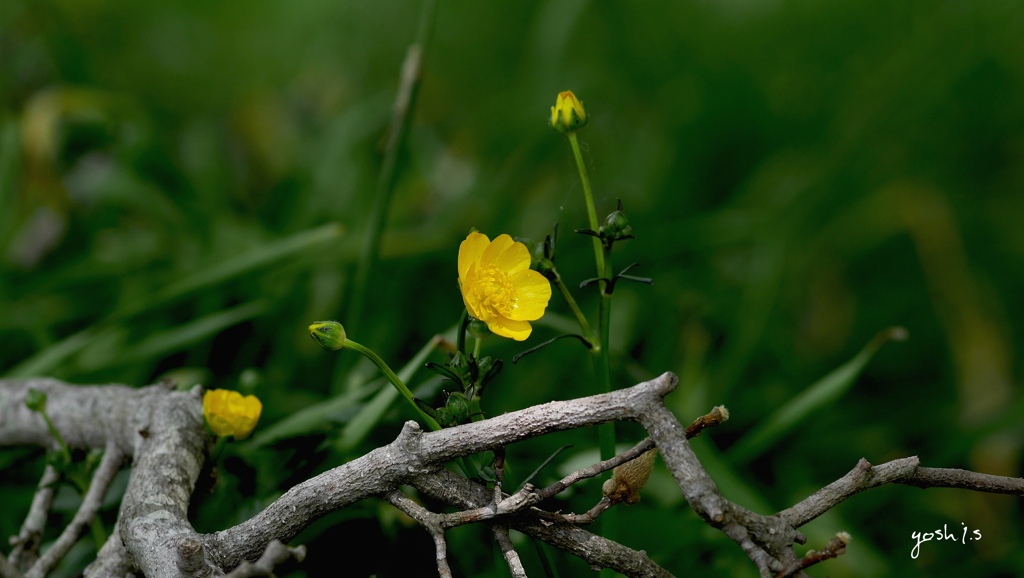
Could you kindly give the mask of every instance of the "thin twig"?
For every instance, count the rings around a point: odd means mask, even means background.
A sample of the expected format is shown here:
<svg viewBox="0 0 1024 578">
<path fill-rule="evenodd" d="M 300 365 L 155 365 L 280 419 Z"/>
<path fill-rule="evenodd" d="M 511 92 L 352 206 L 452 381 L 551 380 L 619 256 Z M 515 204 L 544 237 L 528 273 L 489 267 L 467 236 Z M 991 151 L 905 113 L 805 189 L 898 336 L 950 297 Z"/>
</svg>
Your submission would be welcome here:
<svg viewBox="0 0 1024 578">
<path fill-rule="evenodd" d="M 55 492 L 54 484 L 59 480 L 60 475 L 49 463 L 45 468 L 36 490 L 28 513 L 17 537 L 10 539 L 14 547 L 10 555 L 10 562 L 15 568 L 33 565 L 38 557 L 38 551 L 48 515 L 52 505 Z"/>
<path fill-rule="evenodd" d="M 107 491 L 124 460 L 124 455 L 112 441 L 107 447 L 79 508 L 71 522 L 67 525 L 57 540 L 33 565 L 26 574 L 26 578 L 44 578 L 68 552 L 77 541 L 83 529 L 92 522 L 101 507 Z"/>
<path fill-rule="evenodd" d="M 782 570 L 775 574 L 774 578 L 787 578 L 811 566 L 821 562 L 841 555 L 846 552 L 846 546 L 850 543 L 851 539 L 850 535 L 845 532 L 839 532 L 832 539 L 826 547 L 821 550 L 817 551 L 812 550 L 806 553 L 804 557 L 792 563 Z"/>
<path fill-rule="evenodd" d="M 495 476 L 494 495 L 494 501 L 495 507 L 503 499 L 502 487 L 504 475 L 504 469 L 506 454 L 505 447 L 503 446 L 494 450 L 494 454 L 493 467 Z"/>
<path fill-rule="evenodd" d="M 383 498 L 397 508 L 411 517 L 423 526 L 431 536 L 435 544 L 436 562 L 440 578 L 452 578 L 452 573 L 447 560 L 447 553 L 444 528 L 441 522 L 441 515 L 431 512 L 401 492 L 396 489 L 384 495 Z"/>
<path fill-rule="evenodd" d="M 570 486 L 585 479 L 593 478 L 622 464 L 638 457 L 645 452 L 655 447 L 653 440 L 646 438 L 630 449 L 610 459 L 592 465 L 572 473 L 561 480 L 537 492 L 544 500 L 560 493 Z"/>
<path fill-rule="evenodd" d="M 0 552 L 0 578 L 25 578 L 12 563 Z"/>
<path fill-rule="evenodd" d="M 627 576 L 658 578 L 671 578 L 671 574 L 651 560 L 647 555 L 589 532 L 577 526 L 560 524 L 540 519 L 535 516 L 536 510 L 530 510 L 509 518 L 507 522 L 510 527 L 583 559 L 592 566 L 609 567 Z M 443 468 L 433 473 L 418 477 L 410 483 L 425 495 L 459 508 L 471 508 L 483 506 L 491 502 L 492 498 L 489 489 Z"/>
<path fill-rule="evenodd" d="M 538 491 L 541 500 L 549 498 L 563 491 L 569 486 L 582 480 L 592 478 L 638 458 L 655 448 L 655 443 L 651 438 L 647 438 L 630 449 L 612 458 L 577 471 L 548 487 Z M 564 514 L 540 515 L 549 519 L 554 519 L 573 524 L 589 524 L 617 502 L 605 496 L 590 510 L 583 514 Z M 723 406 L 716 406 L 711 412 L 698 418 L 686 428 L 685 435 L 687 439 L 698 436 L 706 428 L 716 426 L 727 420 L 729 416 L 728 410 Z"/>
<path fill-rule="evenodd" d="M 960 469 L 917 467 L 912 476 L 894 481 L 896 483 L 915 486 L 923 489 L 933 487 L 966 489 L 980 492 L 1006 494 L 1024 496 L 1024 478 L 1012 478 L 980 473 Z"/>
<path fill-rule="evenodd" d="M 840 479 L 828 485 L 802 501 L 789 508 L 778 513 L 777 516 L 787 521 L 794 527 L 799 527 L 811 521 L 848 498 L 864 490 L 911 476 L 918 467 L 919 461 L 917 456 L 895 460 L 875 467 L 862 458 L 854 468 Z"/>
<path fill-rule="evenodd" d="M 537 516 L 550 521 L 578 525 L 586 525 L 595 521 L 597 517 L 614 505 L 613 501 L 604 495 L 597 504 L 584 514 L 564 514 L 535 509 L 533 511 Z"/>
<path fill-rule="evenodd" d="M 262 556 L 255 562 L 243 562 L 223 578 L 249 578 L 269 576 L 273 576 L 274 569 L 280 564 L 292 558 L 299 562 L 303 561 L 306 555 L 306 547 L 302 545 L 293 548 L 285 545 L 278 540 L 272 540 L 268 545 Z"/>
<path fill-rule="evenodd" d="M 505 560 L 509 568 L 512 578 L 527 578 L 527 575 L 519 556 L 515 549 L 509 536 L 508 529 L 504 526 L 496 524 L 492 526 L 492 532 L 496 541 L 501 549 Z"/>
<path fill-rule="evenodd" d="M 729 412 L 723 404 L 715 407 L 707 414 L 698 418 L 687 427 L 685 434 L 687 439 L 691 439 L 699 435 L 706 428 L 719 425 L 729 419 Z"/>
</svg>

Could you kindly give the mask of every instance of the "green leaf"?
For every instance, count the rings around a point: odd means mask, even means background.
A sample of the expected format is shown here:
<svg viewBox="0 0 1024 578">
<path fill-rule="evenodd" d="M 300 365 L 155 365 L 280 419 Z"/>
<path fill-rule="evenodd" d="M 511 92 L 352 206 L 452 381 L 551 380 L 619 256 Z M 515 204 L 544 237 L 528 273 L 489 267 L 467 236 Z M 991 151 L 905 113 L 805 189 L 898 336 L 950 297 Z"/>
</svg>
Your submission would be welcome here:
<svg viewBox="0 0 1024 578">
<path fill-rule="evenodd" d="M 729 460 L 734 464 L 745 463 L 757 457 L 772 446 L 776 441 L 791 430 L 810 414 L 835 401 L 851 387 L 868 362 L 882 345 L 891 339 L 898 341 L 904 340 L 907 334 L 905 329 L 897 327 L 882 331 L 874 338 L 851 360 L 830 373 L 784 404 L 752 431 L 741 439 L 728 453 Z"/>
</svg>

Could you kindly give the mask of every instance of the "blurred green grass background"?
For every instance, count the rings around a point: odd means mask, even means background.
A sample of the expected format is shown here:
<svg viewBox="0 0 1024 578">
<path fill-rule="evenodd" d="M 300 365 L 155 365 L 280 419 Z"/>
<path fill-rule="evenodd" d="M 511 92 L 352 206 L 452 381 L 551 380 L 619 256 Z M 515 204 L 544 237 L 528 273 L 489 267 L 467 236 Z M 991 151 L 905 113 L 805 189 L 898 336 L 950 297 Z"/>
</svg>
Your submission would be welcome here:
<svg viewBox="0 0 1024 578">
<path fill-rule="evenodd" d="M 558 265 L 570 286 L 592 275 L 590 240 L 569 231 L 587 226 L 582 194 L 567 143 L 545 123 L 557 92 L 571 88 L 586 104 L 592 123 L 580 134 L 601 215 L 622 199 L 637 238 L 616 248 L 616 270 L 634 261 L 655 286 L 618 285 L 612 327 L 614 383 L 621 388 L 669 370 L 682 378 L 668 403 L 684 423 L 722 403 L 733 419 L 693 443 L 727 497 L 765 514 L 783 509 L 844 474 L 862 457 L 874 463 L 918 454 L 923 464 L 1020 477 L 1024 400 L 1019 393 L 1024 275 L 1024 9 L 1015 2 L 744 1 L 618 3 L 553 0 L 537 2 L 441 2 L 367 306 L 350 337 L 375 349 L 397 369 L 457 320 L 462 308 L 455 265 L 458 245 L 470 229 L 541 239 L 560 222 Z M 337 316 L 348 294 L 384 149 L 401 60 L 417 29 L 419 2 L 6 0 L 0 4 L 0 374 L 49 375 L 78 383 L 148 384 L 163 376 L 258 394 L 266 409 L 253 438 L 226 451 L 218 484 L 193 501 L 196 529 L 210 532 L 243 520 L 295 483 L 391 440 L 410 410 L 371 402 L 381 382 L 352 352 L 326 353 L 307 337 L 308 323 Z M 1012 576 L 1024 573 L 1019 499 L 894 485 L 858 495 L 804 528 L 815 548 L 843 529 L 855 537 L 848 554 L 810 572 L 829 576 Z M 428 535 L 382 503 L 367 501 L 321 520 L 296 540 L 311 547 L 308 560 L 293 576 L 322 576 L 343 561 L 351 576 L 434 574 Z M 660 463 L 642 502 L 619 513 L 620 538 L 676 574 L 756 575 L 733 542 L 696 520 Z M 595 392 L 590 359 L 571 339 L 507 366 L 483 402 L 490 415 Z M 749 440 L 777 409 L 853 358 L 879 332 L 893 325 L 909 329 L 909 341 L 884 345 L 856 379 L 824 381 L 813 411 L 755 444 Z M 509 447 L 510 479 L 521 480 L 563 443 L 576 445 L 540 474 L 541 484 L 596 458 L 596 430 L 554 435 Z M 0 536 L 16 534 L 44 462 L 37 450 L 0 449 Z M 458 576 L 503 575 L 481 527 L 452 531 L 449 554 Z M 484 353 L 505 358 L 557 334 L 569 311 L 558 295 L 526 344 L 491 338 Z M 970 544 L 930 542 L 911 560 L 912 534 L 943 526 L 981 530 L 984 539 Z M 566 495 L 565 511 L 587 510 L 600 496 L 593 482 Z M 58 572 L 73 577 L 92 554 L 87 538 Z M 554 554 L 561 576 L 590 575 L 584 562 Z M 532 575 L 543 575 L 531 544 L 519 548 Z M 76 497 L 63 493 L 52 522 L 69 515 Z M 418 371 L 410 385 L 434 392 L 438 381 Z M 624 423 L 619 441 L 639 441 L 641 429 Z M 585 312 L 597 310 L 593 292 L 579 291 Z M 109 528 L 117 512 L 114 499 L 103 514 Z"/>
</svg>

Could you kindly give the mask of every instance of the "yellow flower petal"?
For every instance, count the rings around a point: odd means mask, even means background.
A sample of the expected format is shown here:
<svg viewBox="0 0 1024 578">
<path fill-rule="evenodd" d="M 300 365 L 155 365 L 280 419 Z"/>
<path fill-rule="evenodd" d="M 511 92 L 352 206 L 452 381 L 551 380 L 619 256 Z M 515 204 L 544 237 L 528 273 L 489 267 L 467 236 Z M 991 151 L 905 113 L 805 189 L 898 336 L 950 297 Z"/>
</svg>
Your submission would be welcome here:
<svg viewBox="0 0 1024 578">
<path fill-rule="evenodd" d="M 532 328 L 529 322 L 512 320 L 503 317 L 499 317 L 486 322 L 491 331 L 495 334 L 513 339 L 517 341 L 522 341 L 528 338 L 532 331 Z"/>
<path fill-rule="evenodd" d="M 492 244 L 493 247 L 501 238 L 502 244 L 496 252 L 490 255 L 489 264 L 496 266 L 507 274 L 511 275 L 529 269 L 531 262 L 530 252 L 524 244 L 512 241 L 511 237 L 507 235 L 500 235 Z M 485 259 L 488 257 L 485 252 Z"/>
<path fill-rule="evenodd" d="M 497 258 L 515 243 L 510 236 L 506 234 L 502 234 L 495 238 L 486 248 L 483 252 L 480 258 L 481 265 L 494 265 Z"/>
<path fill-rule="evenodd" d="M 547 278 L 536 271 L 528 269 L 510 276 L 512 283 L 516 287 L 515 304 L 511 313 L 508 317 L 513 320 L 533 321 L 542 317 L 552 294 L 550 283 Z"/>
<path fill-rule="evenodd" d="M 458 261 L 458 268 L 460 280 L 466 277 L 470 264 L 479 262 L 484 251 L 489 246 L 490 242 L 489 238 L 485 235 L 478 232 L 471 232 L 460 246 Z"/>
</svg>

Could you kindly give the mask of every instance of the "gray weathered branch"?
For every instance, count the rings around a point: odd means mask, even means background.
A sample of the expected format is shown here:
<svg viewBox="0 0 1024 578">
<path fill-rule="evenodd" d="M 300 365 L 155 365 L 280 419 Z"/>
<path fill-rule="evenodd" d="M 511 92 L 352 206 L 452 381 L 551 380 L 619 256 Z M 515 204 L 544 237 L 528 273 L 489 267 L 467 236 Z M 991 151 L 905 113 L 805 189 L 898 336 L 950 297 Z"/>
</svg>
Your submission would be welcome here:
<svg viewBox="0 0 1024 578">
<path fill-rule="evenodd" d="M 372 496 L 386 496 L 434 524 L 440 572 L 445 573 L 443 529 L 464 520 L 481 521 L 514 528 L 582 558 L 592 566 L 611 568 L 629 576 L 670 577 L 644 554 L 561 521 L 534 507 L 540 499 L 656 446 L 691 508 L 699 517 L 734 540 L 766 577 L 787 572 L 808 562 L 794 555 L 793 544 L 807 541 L 797 528 L 858 492 L 889 482 L 926 487 L 954 487 L 1024 496 L 1024 480 L 961 471 L 919 467 L 915 457 L 873 466 L 864 461 L 847 475 L 789 509 L 772 516 L 755 514 L 724 499 L 691 450 L 687 439 L 728 416 L 717 409 L 685 429 L 661 399 L 676 387 L 676 376 L 667 373 L 651 381 L 606 394 L 546 404 L 436 432 L 423 432 L 415 422 L 407 422 L 394 442 L 297 485 L 249 521 L 213 534 L 197 534 L 185 517 L 193 487 L 213 442 L 203 425 L 200 388 L 178 393 L 160 385 L 138 388 L 119 386 L 74 386 L 50 379 L 0 382 L 0 445 L 55 446 L 43 418 L 24 407 L 25 394 L 31 386 L 48 394 L 47 410 L 56 427 L 71 448 L 106 448 L 102 480 L 119 466 L 121 457 L 131 457 L 133 469 L 113 534 L 85 574 L 90 577 L 123 576 L 138 571 L 150 578 L 202 577 L 226 574 L 245 576 L 268 574 L 279 561 L 301 554 L 282 546 L 319 517 Z M 509 496 L 452 473 L 442 466 L 450 460 L 485 451 L 497 451 L 509 444 L 553 432 L 592 426 L 616 420 L 640 421 L 651 437 L 626 455 L 598 464 L 543 491 L 528 487 Z M 404 504 L 395 489 L 404 484 L 465 511 L 454 514 L 432 514 Z M 14 541 L 24 554 L 37 523 L 31 518 Z M 45 491 L 38 491 L 29 518 L 47 510 Z M 0 557 L 0 573 L 8 574 L 13 564 Z M 506 559 L 515 552 L 505 547 Z"/>
</svg>

